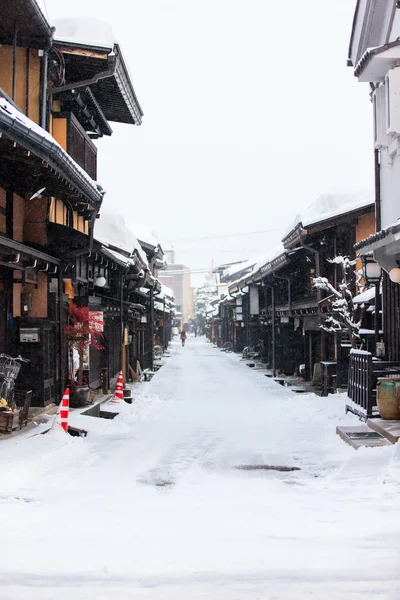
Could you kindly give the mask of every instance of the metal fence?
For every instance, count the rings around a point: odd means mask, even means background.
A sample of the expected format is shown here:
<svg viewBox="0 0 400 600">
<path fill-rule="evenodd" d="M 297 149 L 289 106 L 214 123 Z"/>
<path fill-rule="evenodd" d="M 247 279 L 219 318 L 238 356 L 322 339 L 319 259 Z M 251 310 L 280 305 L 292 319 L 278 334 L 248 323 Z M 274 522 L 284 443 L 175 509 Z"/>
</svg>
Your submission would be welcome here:
<svg viewBox="0 0 400 600">
<path fill-rule="evenodd" d="M 352 349 L 350 354 L 349 367 L 348 390 L 348 398 L 353 402 L 346 404 L 346 412 L 350 411 L 366 420 L 373 417 L 379 417 L 379 413 L 377 409 L 376 394 L 377 382 L 379 377 L 387 377 L 394 374 L 399 374 L 400 363 L 398 362 L 380 360 L 373 358 L 372 353 L 361 350 Z"/>
</svg>

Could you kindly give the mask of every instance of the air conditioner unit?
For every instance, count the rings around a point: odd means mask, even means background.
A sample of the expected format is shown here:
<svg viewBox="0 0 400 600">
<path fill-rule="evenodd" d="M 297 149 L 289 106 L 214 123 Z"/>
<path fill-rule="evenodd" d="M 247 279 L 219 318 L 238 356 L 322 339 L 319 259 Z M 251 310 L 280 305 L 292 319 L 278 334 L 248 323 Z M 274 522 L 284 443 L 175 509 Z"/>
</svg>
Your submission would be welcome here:
<svg viewBox="0 0 400 600">
<path fill-rule="evenodd" d="M 384 148 L 388 146 L 387 127 L 386 92 L 386 87 L 382 85 L 375 89 L 373 96 L 373 110 L 374 132 L 374 145 L 375 149 Z"/>
<path fill-rule="evenodd" d="M 395 134 L 400 135 L 400 68 L 398 67 L 389 71 L 386 77 L 385 83 L 386 91 L 386 114 L 387 134 Z"/>
</svg>

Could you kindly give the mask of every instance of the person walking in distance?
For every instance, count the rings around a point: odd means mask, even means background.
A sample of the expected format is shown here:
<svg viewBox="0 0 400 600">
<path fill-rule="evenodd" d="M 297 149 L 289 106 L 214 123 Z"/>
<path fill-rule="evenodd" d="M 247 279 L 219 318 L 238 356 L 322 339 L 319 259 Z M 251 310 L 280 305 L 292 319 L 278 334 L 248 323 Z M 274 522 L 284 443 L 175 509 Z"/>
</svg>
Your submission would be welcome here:
<svg viewBox="0 0 400 600">
<path fill-rule="evenodd" d="M 180 338 L 182 343 L 182 347 L 186 346 L 185 345 L 185 341 L 187 336 L 186 331 L 182 329 L 181 333 L 180 334 Z"/>
</svg>

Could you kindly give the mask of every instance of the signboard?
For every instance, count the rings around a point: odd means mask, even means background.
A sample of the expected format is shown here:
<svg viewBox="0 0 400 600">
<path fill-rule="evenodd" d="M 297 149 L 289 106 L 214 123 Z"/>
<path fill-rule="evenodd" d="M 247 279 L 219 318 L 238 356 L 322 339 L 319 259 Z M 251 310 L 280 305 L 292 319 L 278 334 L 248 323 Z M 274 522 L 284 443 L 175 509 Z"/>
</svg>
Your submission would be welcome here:
<svg viewBox="0 0 400 600">
<path fill-rule="evenodd" d="M 253 315 L 259 315 L 260 310 L 259 309 L 259 296 L 258 287 L 254 286 L 250 286 L 249 290 L 250 308 L 250 314 Z"/>
</svg>

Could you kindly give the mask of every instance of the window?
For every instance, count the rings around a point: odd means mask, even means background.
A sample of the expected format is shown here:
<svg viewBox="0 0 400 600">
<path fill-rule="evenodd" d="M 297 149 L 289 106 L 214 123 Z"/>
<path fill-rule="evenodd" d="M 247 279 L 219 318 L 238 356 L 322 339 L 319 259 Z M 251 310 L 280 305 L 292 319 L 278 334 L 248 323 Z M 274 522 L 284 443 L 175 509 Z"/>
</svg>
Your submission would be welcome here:
<svg viewBox="0 0 400 600">
<path fill-rule="evenodd" d="M 83 216 L 74 211 L 71 204 L 58 199 L 52 198 L 50 207 L 49 220 L 50 222 L 76 229 L 77 230 L 87 234 L 88 232 L 88 223 Z"/>
</svg>

